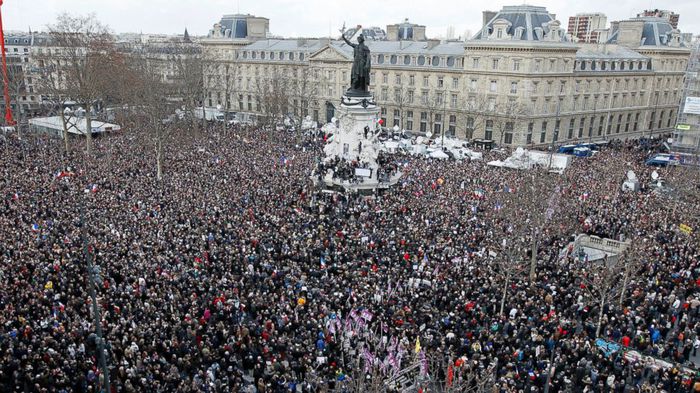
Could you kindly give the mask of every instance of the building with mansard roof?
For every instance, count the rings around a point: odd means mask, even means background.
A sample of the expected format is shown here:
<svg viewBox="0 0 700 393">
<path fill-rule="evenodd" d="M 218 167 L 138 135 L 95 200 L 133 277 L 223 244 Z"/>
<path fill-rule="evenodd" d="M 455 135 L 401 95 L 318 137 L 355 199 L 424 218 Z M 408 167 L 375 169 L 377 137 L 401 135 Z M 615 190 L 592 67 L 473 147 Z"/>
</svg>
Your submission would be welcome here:
<svg viewBox="0 0 700 393">
<path fill-rule="evenodd" d="M 496 144 L 510 146 L 544 145 L 616 138 L 623 139 L 671 132 L 675 122 L 689 51 L 677 37 L 679 33 L 654 18 L 635 18 L 615 24 L 606 44 L 571 43 L 559 21 L 544 6 L 505 6 L 500 12 L 484 12 L 484 26 L 474 37 L 466 41 L 450 41 L 403 39 L 366 42 L 372 54 L 371 90 L 380 106 L 385 124 L 416 132 L 453 135 L 463 138 L 489 140 Z M 205 62 L 206 106 L 221 105 L 231 111 L 256 115 L 265 113 L 273 86 L 284 86 L 289 101 L 275 110 L 298 117 L 309 115 L 322 123 L 331 119 L 348 84 L 353 50 L 342 41 L 327 39 L 271 39 L 249 36 L 240 38 L 211 33 L 202 43 Z M 386 26 L 391 37 L 394 27 Z"/>
</svg>

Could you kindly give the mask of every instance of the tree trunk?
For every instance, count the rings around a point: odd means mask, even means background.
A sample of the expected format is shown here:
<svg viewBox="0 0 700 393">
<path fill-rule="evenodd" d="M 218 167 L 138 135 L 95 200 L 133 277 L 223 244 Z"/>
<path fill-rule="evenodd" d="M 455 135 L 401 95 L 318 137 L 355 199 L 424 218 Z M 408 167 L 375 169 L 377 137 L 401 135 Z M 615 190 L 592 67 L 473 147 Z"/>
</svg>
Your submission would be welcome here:
<svg viewBox="0 0 700 393">
<path fill-rule="evenodd" d="M 600 308 L 596 331 L 596 339 L 600 334 L 602 320 L 604 312 L 604 308 L 606 303 L 606 295 L 603 295 L 600 301 Z"/>
<path fill-rule="evenodd" d="M 156 148 L 157 171 L 157 179 L 159 182 L 162 180 L 163 170 L 163 160 L 162 141 L 162 137 L 160 134 L 158 137 Z"/>
<path fill-rule="evenodd" d="M 504 311 L 505 301 L 507 295 L 507 291 L 510 280 L 510 274 L 507 274 L 506 277 L 503 289 L 502 297 L 501 301 L 500 308 L 499 316 L 503 316 Z"/>
<path fill-rule="evenodd" d="M 92 146 L 92 128 L 91 109 L 91 105 L 86 105 L 85 115 L 86 125 L 86 152 L 89 156 L 91 154 Z"/>
<path fill-rule="evenodd" d="M 538 252 L 538 235 L 536 230 L 534 230 L 532 236 L 531 262 L 530 265 L 529 278 L 532 284 L 534 283 L 536 276 L 536 268 Z"/>
<path fill-rule="evenodd" d="M 623 283 L 620 296 L 619 303 L 620 308 L 621 308 L 623 303 L 627 285 L 628 285 L 630 272 L 628 268 L 626 268 L 625 271 Z M 620 259 L 619 261 L 618 259 L 617 263 L 621 263 Z"/>
<path fill-rule="evenodd" d="M 60 110 L 60 115 L 63 127 L 63 128 L 64 149 L 66 154 L 69 153 L 69 146 L 68 131 L 67 122 L 63 110 Z"/>
</svg>

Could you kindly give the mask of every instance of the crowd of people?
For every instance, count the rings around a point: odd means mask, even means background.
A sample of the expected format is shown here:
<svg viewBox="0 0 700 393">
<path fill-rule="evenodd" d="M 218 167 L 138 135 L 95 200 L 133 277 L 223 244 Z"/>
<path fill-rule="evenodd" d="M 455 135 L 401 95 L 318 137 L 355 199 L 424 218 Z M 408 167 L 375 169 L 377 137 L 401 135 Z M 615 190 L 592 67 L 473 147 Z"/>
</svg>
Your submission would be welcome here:
<svg viewBox="0 0 700 393">
<path fill-rule="evenodd" d="M 543 392 L 548 384 L 548 392 L 699 392 L 694 361 L 700 342 L 700 272 L 697 234 L 677 230 L 681 224 L 700 229 L 697 206 L 688 200 L 658 193 L 645 186 L 638 192 L 618 192 L 628 170 L 634 170 L 639 179 L 650 179 L 651 169 L 643 165 L 647 151 L 634 142 L 617 142 L 591 158 L 575 159 L 563 175 L 537 172 L 557 188 L 525 193 L 530 178 L 525 172 L 485 166 L 485 160 L 456 162 L 397 156 L 404 177 L 394 188 L 369 196 L 328 193 L 313 188 L 309 178 L 322 149 L 301 149 L 282 133 L 236 128 L 201 132 L 173 131 L 165 145 L 163 179 L 157 180 L 153 143 L 148 134 L 132 130 L 95 139 L 93 152 L 87 157 L 82 140 L 74 139 L 69 155 L 62 153 L 62 141 L 43 136 L 7 134 L 0 142 L 0 365 L 0 392 L 99 392 L 105 376 L 99 363 L 90 285 L 95 285 L 112 392 L 267 392 L 398 391 L 412 385 L 415 391 Z M 630 240 L 637 266 L 622 295 L 602 304 L 587 289 L 588 262 L 562 252 L 576 232 Z M 533 232 L 516 233 L 500 202 L 529 206 L 544 203 L 556 192 L 561 210 L 548 211 L 566 231 L 539 230 L 534 281 L 526 272 L 515 272 L 505 288 L 497 264 L 500 240 L 517 236 L 527 245 Z M 682 177 L 672 169 L 659 168 L 657 173 L 669 179 Z M 601 350 L 597 338 L 621 347 L 618 351 Z M 523 211 L 517 219 L 539 222 L 534 212 Z M 522 250 L 509 257 L 530 260 L 530 251 Z M 90 255 L 97 271 L 87 271 L 86 254 Z M 630 349 L 641 356 L 636 362 L 624 354 Z"/>
</svg>

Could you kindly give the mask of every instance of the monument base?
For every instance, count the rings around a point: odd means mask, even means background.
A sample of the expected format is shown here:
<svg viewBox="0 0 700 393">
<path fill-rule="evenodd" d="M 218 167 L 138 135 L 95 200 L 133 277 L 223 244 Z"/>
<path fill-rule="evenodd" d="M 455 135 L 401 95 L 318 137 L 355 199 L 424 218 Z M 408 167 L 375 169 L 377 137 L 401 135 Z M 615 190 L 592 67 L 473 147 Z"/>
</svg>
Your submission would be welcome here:
<svg viewBox="0 0 700 393">
<path fill-rule="evenodd" d="M 346 94 L 341 97 L 341 103 L 337 113 L 338 119 L 332 136 L 324 148 L 325 158 L 312 178 L 318 186 L 327 187 L 350 192 L 369 191 L 389 187 L 396 184 L 401 176 L 400 171 L 392 172 L 378 162 L 380 144 L 378 138 L 381 129 L 379 123 L 380 109 L 376 104 L 372 95 L 355 96 Z"/>
</svg>

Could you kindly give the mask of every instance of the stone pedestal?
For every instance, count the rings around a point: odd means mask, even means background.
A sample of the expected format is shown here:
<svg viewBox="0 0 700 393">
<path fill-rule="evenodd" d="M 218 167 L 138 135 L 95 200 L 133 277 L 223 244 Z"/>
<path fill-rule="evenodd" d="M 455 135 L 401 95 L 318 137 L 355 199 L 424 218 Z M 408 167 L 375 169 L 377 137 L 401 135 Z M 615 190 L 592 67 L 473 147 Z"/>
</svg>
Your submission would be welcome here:
<svg viewBox="0 0 700 393">
<path fill-rule="evenodd" d="M 380 108 L 375 104 L 373 96 L 348 96 L 344 95 L 341 99 L 341 105 L 337 112 L 337 119 L 335 132 L 324 148 L 325 158 L 323 162 L 326 168 L 323 173 L 316 173 L 316 179 L 320 175 L 322 183 L 328 187 L 341 188 L 348 191 L 374 190 L 378 188 L 386 188 L 397 183 L 402 173 L 386 174 L 377 162 L 379 151 L 379 121 Z"/>
</svg>

